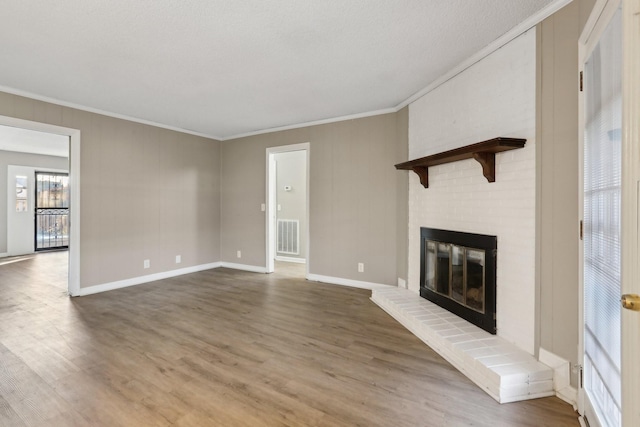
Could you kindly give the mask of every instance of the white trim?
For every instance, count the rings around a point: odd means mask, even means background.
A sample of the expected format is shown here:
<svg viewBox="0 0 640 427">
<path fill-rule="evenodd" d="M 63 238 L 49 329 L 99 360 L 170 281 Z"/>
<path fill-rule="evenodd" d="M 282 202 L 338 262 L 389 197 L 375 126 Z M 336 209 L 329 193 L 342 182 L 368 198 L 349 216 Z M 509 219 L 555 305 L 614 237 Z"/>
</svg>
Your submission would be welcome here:
<svg viewBox="0 0 640 427">
<path fill-rule="evenodd" d="M 277 163 L 273 154 L 272 155 L 267 148 L 266 159 L 266 179 L 265 184 L 266 188 L 265 232 L 266 234 L 265 239 L 266 269 L 267 273 L 273 273 L 275 269 L 275 261 L 276 229 L 275 221 L 276 219 L 277 191 L 276 187 L 277 175 Z"/>
<path fill-rule="evenodd" d="M 81 172 L 80 164 L 81 142 L 81 130 L 44 123 L 32 121 L 6 116 L 0 116 L 0 124 L 7 126 L 16 127 L 43 132 L 69 136 L 69 166 L 70 210 L 70 215 L 69 219 L 70 227 L 69 261 L 68 284 L 68 293 L 72 296 L 78 295 L 80 291 L 80 273 L 81 241 L 80 237 L 81 233 L 81 226 L 80 222 L 81 214 L 80 210 L 81 204 L 80 180 Z"/>
<path fill-rule="evenodd" d="M 588 59 L 614 15 L 619 7 L 621 0 L 597 0 L 587 21 L 579 39 L 579 47 L 580 69 L 582 72 L 584 64 Z"/>
<path fill-rule="evenodd" d="M 62 106 L 115 118 L 165 129 L 215 140 L 222 141 L 222 138 L 194 131 L 139 118 L 135 117 L 86 106 L 49 97 L 22 90 L 0 85 L 0 91 L 11 94 L 37 100 L 57 105 Z"/>
<path fill-rule="evenodd" d="M 386 289 L 394 287 L 391 285 L 382 284 L 370 282 L 360 281 L 350 279 L 335 277 L 313 274 L 307 274 L 307 280 L 312 281 L 319 282 L 336 285 L 352 287 L 372 290 L 375 289 Z"/>
<path fill-rule="evenodd" d="M 570 362 L 567 360 L 555 354 L 548 351 L 541 347 L 539 350 L 539 361 L 552 368 L 554 372 L 553 377 L 553 386 L 557 396 L 577 409 L 577 389 L 576 389 L 570 385 Z"/>
<path fill-rule="evenodd" d="M 80 292 L 81 282 L 80 258 L 81 256 L 81 214 L 80 210 L 81 204 L 81 189 L 80 185 L 81 169 L 81 134 L 80 130 L 72 130 L 69 136 L 70 140 L 69 172 L 70 204 L 69 218 L 70 228 L 69 261 L 69 275 L 68 291 L 71 296 L 75 295 Z"/>
<path fill-rule="evenodd" d="M 294 263 L 302 264 L 306 264 L 306 259 L 302 258 L 297 258 L 282 256 L 276 256 L 275 259 L 277 261 L 287 262 Z"/>
<path fill-rule="evenodd" d="M 150 282 L 174 277 L 197 272 L 210 269 L 217 268 L 221 266 L 220 262 L 200 265 L 174 270 L 137 277 L 129 279 L 92 286 L 80 289 L 78 296 L 84 296 L 109 291 L 123 288 L 142 284 Z"/>
<path fill-rule="evenodd" d="M 623 185 L 622 202 L 622 294 L 640 294 L 640 245 L 640 91 L 640 18 L 640 0 L 623 0 L 623 83 L 622 90 L 623 98 L 622 181 Z M 638 362 L 640 351 L 638 313 L 622 309 L 622 326 L 621 330 L 622 350 L 622 426 L 640 426 L 640 412 L 637 405 L 640 398 L 640 369 Z"/>
<path fill-rule="evenodd" d="M 9 254 L 7 253 L 0 253 L 0 258 L 7 257 L 8 257 Z"/>
<path fill-rule="evenodd" d="M 305 122 L 260 130 L 228 136 L 221 139 L 221 141 L 225 141 L 253 136 L 270 133 L 319 125 L 327 124 L 344 121 L 363 118 L 398 112 L 397 106 L 383 109 L 343 116 L 334 117 L 325 119 Z"/>
<path fill-rule="evenodd" d="M 241 264 L 226 262 L 221 262 L 219 266 L 220 267 L 228 268 L 232 269 L 265 274 L 267 273 L 267 269 L 265 267 L 249 265 Z"/>
<path fill-rule="evenodd" d="M 560 399 L 573 406 L 574 410 L 577 410 L 577 404 L 578 392 L 576 388 L 571 386 L 568 386 L 560 390 L 556 390 L 556 396 Z"/>
</svg>

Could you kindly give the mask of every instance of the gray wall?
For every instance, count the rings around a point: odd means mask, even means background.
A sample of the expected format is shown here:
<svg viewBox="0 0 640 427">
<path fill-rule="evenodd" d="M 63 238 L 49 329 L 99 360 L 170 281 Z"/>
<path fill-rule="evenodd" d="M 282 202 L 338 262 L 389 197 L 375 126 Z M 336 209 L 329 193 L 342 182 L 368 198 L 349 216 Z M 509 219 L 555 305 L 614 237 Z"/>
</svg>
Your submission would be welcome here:
<svg viewBox="0 0 640 427">
<path fill-rule="evenodd" d="M 578 101 L 578 38 L 594 4 L 595 0 L 576 0 L 540 24 L 538 28 L 538 58 L 537 119 L 538 150 L 537 155 L 538 256 L 539 316 L 539 342 L 541 347 L 574 363 L 578 363 L 579 294 L 578 221 L 579 216 Z M 576 386 L 575 376 L 571 384 Z"/>
<path fill-rule="evenodd" d="M 398 173 L 393 166 L 399 156 L 398 145 L 407 143 L 398 141 L 397 114 L 387 114 L 377 116 L 248 137 L 221 143 L 221 156 L 224 160 L 221 166 L 221 261 L 264 267 L 266 259 L 265 250 L 265 213 L 259 208 L 265 201 L 265 180 L 266 148 L 305 142 L 310 142 L 310 252 L 308 258 L 310 274 L 395 285 L 397 274 L 397 246 L 403 243 L 397 242 L 398 209 L 397 186 Z M 357 262 L 365 263 L 365 272 L 357 273 Z M 236 250 L 242 250 L 242 259 L 236 257 Z"/>
<path fill-rule="evenodd" d="M 81 287 L 85 287 L 219 261 L 220 257 L 219 228 L 219 142 L 217 141 L 73 109 L 0 92 L 0 115 L 73 128 L 81 130 Z M 143 259 L 151 259 L 151 269 L 143 269 Z M 175 264 L 175 255 L 182 255 L 182 264 Z"/>
<path fill-rule="evenodd" d="M 38 168 L 49 169 L 68 170 L 69 163 L 67 158 L 34 154 L 5 151 L 0 150 L 0 253 L 7 253 L 7 204 L 8 196 L 7 191 L 8 185 L 7 181 L 8 177 L 8 165 L 28 166 Z"/>
<path fill-rule="evenodd" d="M 276 171 L 276 202 L 281 210 L 276 210 L 276 219 L 299 220 L 299 255 L 287 254 L 277 254 L 285 257 L 306 259 L 306 237 L 307 229 L 306 218 L 307 214 L 306 167 L 306 151 L 294 151 L 292 152 L 278 153 L 274 155 L 275 160 L 277 164 Z M 284 186 L 291 186 L 291 191 L 285 191 Z"/>
</svg>

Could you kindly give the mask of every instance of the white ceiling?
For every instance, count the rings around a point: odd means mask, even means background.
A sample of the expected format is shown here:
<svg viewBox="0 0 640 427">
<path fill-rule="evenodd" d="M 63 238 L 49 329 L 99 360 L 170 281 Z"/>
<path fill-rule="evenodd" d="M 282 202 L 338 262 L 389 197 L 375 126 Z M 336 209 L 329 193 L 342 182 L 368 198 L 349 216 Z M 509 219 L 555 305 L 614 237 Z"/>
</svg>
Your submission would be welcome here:
<svg viewBox="0 0 640 427">
<path fill-rule="evenodd" d="M 69 136 L 59 135 L 0 125 L 0 150 L 7 151 L 41 154 L 62 157 L 69 157 Z"/>
<path fill-rule="evenodd" d="M 47 1 L 3 0 L 2 7 L 3 22 L 0 28 L 0 89 L 88 109 L 224 139 L 265 130 L 352 115 L 364 115 L 400 107 L 407 100 L 517 27 L 543 18 L 571 0 L 183 0 L 81 0 Z"/>
</svg>

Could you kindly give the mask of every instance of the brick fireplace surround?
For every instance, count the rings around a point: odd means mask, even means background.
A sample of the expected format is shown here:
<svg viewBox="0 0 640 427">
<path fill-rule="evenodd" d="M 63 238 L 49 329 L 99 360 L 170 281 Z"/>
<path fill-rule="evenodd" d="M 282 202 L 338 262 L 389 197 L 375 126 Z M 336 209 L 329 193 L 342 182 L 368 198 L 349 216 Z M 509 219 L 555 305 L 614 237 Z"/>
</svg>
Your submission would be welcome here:
<svg viewBox="0 0 640 427">
<path fill-rule="evenodd" d="M 477 161 L 470 159 L 429 168 L 429 188 L 424 188 L 415 174 L 409 172 L 408 265 L 407 288 L 375 289 L 371 299 L 497 400 L 505 402 L 554 395 L 554 370 L 537 360 L 536 338 L 536 129 L 536 36 L 534 27 L 409 105 L 409 161 L 497 137 L 526 138 L 525 148 L 495 154 L 495 182 L 488 184 Z M 497 236 L 498 248 L 496 279 L 496 319 L 497 335 L 491 335 L 419 296 L 420 270 L 420 227 L 425 227 Z"/>
</svg>

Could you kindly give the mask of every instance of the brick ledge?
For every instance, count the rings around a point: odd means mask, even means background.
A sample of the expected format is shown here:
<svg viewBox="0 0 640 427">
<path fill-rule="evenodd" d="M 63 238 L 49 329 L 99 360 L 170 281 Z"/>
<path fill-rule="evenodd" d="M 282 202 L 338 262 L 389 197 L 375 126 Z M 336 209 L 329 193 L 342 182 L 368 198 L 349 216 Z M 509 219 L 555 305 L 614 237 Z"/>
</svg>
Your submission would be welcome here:
<svg viewBox="0 0 640 427">
<path fill-rule="evenodd" d="M 498 402 L 505 403 L 555 395 L 553 387 L 553 369 L 538 361 L 534 357 L 498 336 L 492 335 L 431 302 L 407 290 L 398 288 L 373 289 L 371 300 L 434 350 Z"/>
</svg>

